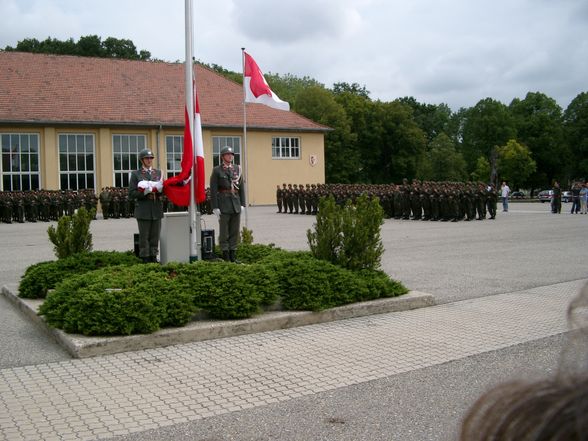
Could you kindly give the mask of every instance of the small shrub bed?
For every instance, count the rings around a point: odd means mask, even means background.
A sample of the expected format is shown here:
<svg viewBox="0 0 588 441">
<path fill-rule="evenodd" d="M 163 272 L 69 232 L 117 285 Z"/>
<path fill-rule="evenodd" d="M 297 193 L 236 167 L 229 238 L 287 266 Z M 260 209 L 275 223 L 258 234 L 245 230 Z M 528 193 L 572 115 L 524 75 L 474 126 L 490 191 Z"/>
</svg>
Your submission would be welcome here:
<svg viewBox="0 0 588 441">
<path fill-rule="evenodd" d="M 401 284 L 392 280 L 383 272 L 374 270 L 353 271 L 316 258 L 309 252 L 288 252 L 272 246 L 247 244 L 238 253 L 240 260 L 252 263 L 240 265 L 228 262 L 211 262 L 205 261 L 189 264 L 110 266 L 65 278 L 65 270 L 61 268 L 63 281 L 57 284 L 54 291 L 50 292 L 40 310 L 49 324 L 68 332 L 89 335 L 124 335 L 136 333 L 149 333 L 165 326 L 181 326 L 189 322 L 197 311 L 201 310 L 218 319 L 239 319 L 253 316 L 280 298 L 284 309 L 316 311 L 355 302 L 404 294 L 408 290 Z M 48 263 L 36 265 L 39 272 L 51 273 Z"/>
<path fill-rule="evenodd" d="M 19 288 L 19 296 L 23 298 L 44 298 L 49 290 L 55 288 L 57 283 L 75 274 L 81 274 L 108 266 L 123 265 L 128 266 L 140 263 L 140 260 L 131 252 L 124 253 L 112 251 L 96 251 L 92 252 L 86 252 L 77 254 L 55 261 L 42 262 L 28 267 L 20 281 Z"/>
<path fill-rule="evenodd" d="M 39 314 L 44 316 L 50 325 L 72 333 L 80 333 L 86 335 L 126 335 L 136 333 L 151 333 L 163 326 L 182 326 L 189 322 L 196 310 L 190 294 L 183 292 L 180 288 L 159 265 L 118 266 L 106 268 L 68 278 L 59 284 L 40 307 Z"/>
</svg>

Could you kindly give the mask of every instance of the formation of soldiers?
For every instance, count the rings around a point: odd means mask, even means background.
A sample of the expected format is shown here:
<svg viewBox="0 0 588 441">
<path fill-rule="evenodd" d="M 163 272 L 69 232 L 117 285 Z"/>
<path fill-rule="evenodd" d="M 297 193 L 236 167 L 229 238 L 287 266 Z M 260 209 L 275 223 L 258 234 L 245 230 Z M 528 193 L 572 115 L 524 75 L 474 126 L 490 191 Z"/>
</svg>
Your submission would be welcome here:
<svg viewBox="0 0 588 441">
<path fill-rule="evenodd" d="M 332 195 L 337 203 L 342 205 L 348 200 L 353 201 L 363 193 L 371 197 L 378 197 L 386 218 L 439 221 L 482 220 L 488 218 L 495 219 L 498 196 L 494 185 L 481 182 L 438 182 L 413 180 L 411 184 L 405 179 L 402 184 L 291 184 L 277 185 L 276 194 L 278 213 L 309 214 L 317 214 L 319 198 Z"/>
<path fill-rule="evenodd" d="M 9 223 L 16 222 L 20 223 L 41 221 L 45 222 L 58 220 L 63 215 L 72 215 L 75 211 L 82 206 L 89 210 L 97 208 L 97 197 L 92 189 L 78 191 L 66 190 L 41 190 L 19 191 L 4 191 L 0 192 L 0 218 L 3 223 Z"/>
</svg>

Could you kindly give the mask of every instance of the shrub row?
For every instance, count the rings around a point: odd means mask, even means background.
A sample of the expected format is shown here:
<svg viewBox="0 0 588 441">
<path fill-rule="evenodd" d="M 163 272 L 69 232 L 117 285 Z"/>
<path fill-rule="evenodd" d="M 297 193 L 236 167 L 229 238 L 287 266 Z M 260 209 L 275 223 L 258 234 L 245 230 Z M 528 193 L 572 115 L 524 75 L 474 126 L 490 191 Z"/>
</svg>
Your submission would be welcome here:
<svg viewBox="0 0 588 441">
<path fill-rule="evenodd" d="M 61 281 L 76 274 L 80 274 L 95 270 L 100 268 L 117 265 L 123 265 L 128 266 L 135 265 L 141 261 L 131 252 L 124 253 L 112 251 L 96 251 L 76 254 L 56 261 L 52 261 L 42 262 L 28 267 L 19 284 L 19 296 L 23 298 L 45 298 L 49 289 L 53 289 Z"/>
<path fill-rule="evenodd" d="M 262 311 L 280 298 L 284 309 L 315 311 L 355 302 L 404 294 L 408 290 L 401 284 L 392 280 L 383 272 L 374 270 L 351 271 L 313 257 L 310 252 L 288 252 L 271 246 L 242 244 L 238 251 L 238 259 L 248 264 L 239 266 L 228 262 L 198 262 L 194 264 L 143 265 L 109 267 L 68 278 L 56 286 L 54 291 L 50 292 L 40 311 L 49 324 L 69 332 L 90 335 L 109 335 L 153 332 L 162 326 L 181 326 L 187 323 L 199 309 L 216 318 L 235 319 L 250 317 Z"/>
</svg>

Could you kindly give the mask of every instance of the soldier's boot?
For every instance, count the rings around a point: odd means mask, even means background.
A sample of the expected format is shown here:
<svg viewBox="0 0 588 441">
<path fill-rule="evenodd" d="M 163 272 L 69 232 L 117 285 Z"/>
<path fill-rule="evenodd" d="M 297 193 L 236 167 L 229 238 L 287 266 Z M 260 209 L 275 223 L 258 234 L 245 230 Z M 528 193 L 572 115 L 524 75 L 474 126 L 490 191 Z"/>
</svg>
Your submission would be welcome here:
<svg viewBox="0 0 588 441">
<path fill-rule="evenodd" d="M 229 253 L 229 258 L 231 262 L 239 264 L 242 263 L 236 259 L 236 250 L 230 250 Z"/>
<path fill-rule="evenodd" d="M 225 261 L 230 261 L 230 252 L 227 250 L 223 250 L 222 253 L 222 259 Z"/>
</svg>

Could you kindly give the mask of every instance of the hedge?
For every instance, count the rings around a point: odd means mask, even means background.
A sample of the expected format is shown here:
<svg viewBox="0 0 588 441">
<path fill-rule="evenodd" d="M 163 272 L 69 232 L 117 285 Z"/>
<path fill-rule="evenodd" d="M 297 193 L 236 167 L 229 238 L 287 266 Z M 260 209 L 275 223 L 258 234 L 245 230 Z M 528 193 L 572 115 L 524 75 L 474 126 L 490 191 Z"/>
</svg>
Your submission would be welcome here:
<svg viewBox="0 0 588 441">
<path fill-rule="evenodd" d="M 372 270 L 352 271 L 315 258 L 308 252 L 288 252 L 272 246 L 244 245 L 238 251 L 238 259 L 252 263 L 240 265 L 224 261 L 216 262 L 202 261 L 190 264 L 173 263 L 165 265 L 145 264 L 130 266 L 116 265 L 67 277 L 50 292 L 40 310 L 50 325 L 69 332 L 90 335 L 107 335 L 149 333 L 165 326 L 181 326 L 189 322 L 197 311 L 203 311 L 212 317 L 223 319 L 238 319 L 250 317 L 261 312 L 280 299 L 284 309 L 315 311 L 355 302 L 404 294 L 408 291 L 402 284 L 390 279 L 384 272 Z M 39 273 L 51 271 L 47 262 L 36 266 Z M 62 278 L 66 274 L 62 267 Z"/>
</svg>

